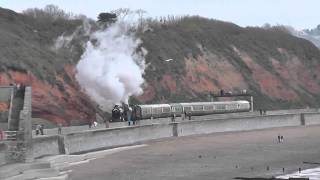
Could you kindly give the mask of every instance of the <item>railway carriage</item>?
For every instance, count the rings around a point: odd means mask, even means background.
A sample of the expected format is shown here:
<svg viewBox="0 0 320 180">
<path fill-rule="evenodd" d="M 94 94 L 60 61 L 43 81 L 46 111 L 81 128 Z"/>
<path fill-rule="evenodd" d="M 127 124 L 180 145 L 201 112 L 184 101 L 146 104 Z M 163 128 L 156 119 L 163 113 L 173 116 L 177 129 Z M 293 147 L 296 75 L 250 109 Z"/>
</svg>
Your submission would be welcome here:
<svg viewBox="0 0 320 180">
<path fill-rule="evenodd" d="M 250 111 L 250 103 L 247 101 L 224 101 L 222 102 L 199 102 L 183 103 L 161 104 L 139 105 L 135 105 L 136 109 L 137 119 L 148 119 L 152 117 L 157 118 L 169 117 L 173 115 L 179 116 L 184 113 L 194 115 L 192 116 L 215 114 L 222 113 L 245 112 Z"/>
<path fill-rule="evenodd" d="M 140 119 L 147 119 L 152 117 L 154 118 L 169 117 L 171 114 L 171 106 L 168 104 L 152 104 L 148 105 L 137 105 L 137 111 L 136 109 L 137 114 L 137 118 Z"/>
</svg>

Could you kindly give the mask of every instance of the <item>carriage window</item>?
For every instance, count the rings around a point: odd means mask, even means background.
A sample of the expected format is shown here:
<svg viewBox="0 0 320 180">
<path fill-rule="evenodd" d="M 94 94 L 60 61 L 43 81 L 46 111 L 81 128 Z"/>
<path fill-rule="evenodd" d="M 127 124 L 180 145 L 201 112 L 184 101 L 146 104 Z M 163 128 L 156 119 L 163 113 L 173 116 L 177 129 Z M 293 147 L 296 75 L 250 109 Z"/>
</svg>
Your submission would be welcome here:
<svg viewBox="0 0 320 180">
<path fill-rule="evenodd" d="M 163 113 L 169 113 L 170 112 L 170 108 L 168 107 L 164 107 L 162 110 Z"/>
<path fill-rule="evenodd" d="M 172 110 L 174 112 L 181 112 L 182 111 L 182 107 L 180 106 L 176 106 L 178 107 L 173 107 Z"/>
<path fill-rule="evenodd" d="M 162 108 L 160 107 L 156 107 L 158 108 L 152 108 L 152 114 L 161 114 L 162 112 Z"/>
<path fill-rule="evenodd" d="M 226 109 L 226 105 L 224 104 L 218 104 L 215 106 L 217 110 L 225 110 Z"/>
<path fill-rule="evenodd" d="M 204 110 L 207 111 L 213 110 L 213 106 L 211 105 L 206 105 L 208 106 L 204 106 Z"/>
<path fill-rule="evenodd" d="M 159 108 L 152 108 L 152 114 L 159 114 Z M 160 110 L 161 112 L 161 109 Z"/>
<path fill-rule="evenodd" d="M 236 104 L 229 104 L 227 107 L 228 110 L 236 109 L 237 108 Z"/>
<path fill-rule="evenodd" d="M 195 105 L 194 107 L 193 105 L 193 110 L 198 111 L 202 111 L 203 110 L 203 106 L 201 105 Z"/>
<path fill-rule="evenodd" d="M 191 111 L 191 107 L 184 107 L 184 111 L 188 112 Z"/>
<path fill-rule="evenodd" d="M 143 108 L 142 110 L 142 114 L 151 114 L 151 108 Z"/>
</svg>

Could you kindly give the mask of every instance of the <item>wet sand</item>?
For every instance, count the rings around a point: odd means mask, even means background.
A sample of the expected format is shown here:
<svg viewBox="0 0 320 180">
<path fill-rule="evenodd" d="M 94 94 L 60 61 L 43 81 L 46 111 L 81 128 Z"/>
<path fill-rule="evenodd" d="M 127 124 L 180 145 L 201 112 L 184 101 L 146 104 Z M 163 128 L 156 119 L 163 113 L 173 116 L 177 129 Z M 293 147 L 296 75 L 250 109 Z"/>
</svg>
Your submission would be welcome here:
<svg viewBox="0 0 320 180">
<path fill-rule="evenodd" d="M 166 179 L 175 180 L 209 180 L 240 179 L 260 177 L 269 178 L 276 175 L 287 174 L 298 170 L 299 168 L 306 169 L 319 166 L 320 158 L 320 126 L 313 126 L 311 127 L 301 127 L 279 128 L 264 130 L 246 132 L 220 133 L 185 137 L 171 138 L 148 142 L 148 146 L 136 149 L 121 152 L 83 164 L 71 167 L 71 176 L 72 180 L 104 179 L 120 180 L 162 180 Z M 279 133 L 284 136 L 284 143 L 278 143 L 277 137 Z"/>
</svg>

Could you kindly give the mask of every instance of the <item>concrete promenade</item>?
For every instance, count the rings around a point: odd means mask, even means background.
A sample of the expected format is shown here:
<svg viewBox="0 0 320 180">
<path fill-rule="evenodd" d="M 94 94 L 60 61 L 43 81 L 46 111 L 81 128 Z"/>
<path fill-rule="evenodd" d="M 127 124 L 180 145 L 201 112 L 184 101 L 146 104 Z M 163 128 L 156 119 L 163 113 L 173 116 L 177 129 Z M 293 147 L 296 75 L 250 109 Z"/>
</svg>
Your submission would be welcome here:
<svg viewBox="0 0 320 180">
<path fill-rule="evenodd" d="M 172 137 L 206 134 L 222 132 L 227 132 L 246 131 L 264 129 L 279 127 L 305 126 L 314 125 L 320 125 L 320 113 L 309 112 L 307 113 L 293 113 L 274 115 L 265 115 L 261 116 L 257 115 L 245 116 L 242 115 L 228 118 L 213 118 L 197 120 L 186 120 L 178 122 L 157 123 L 153 124 L 132 126 L 127 126 L 116 128 L 106 128 L 86 130 L 60 135 L 51 135 L 39 136 L 33 139 L 33 157 L 37 158 L 50 155 L 67 154 L 79 154 L 87 152 L 140 143 L 151 140 Z"/>
<path fill-rule="evenodd" d="M 102 180 L 108 179 L 113 180 L 133 180 L 137 179 L 142 180 L 162 180 L 166 179 L 175 180 L 193 180 L 197 179 L 206 180 L 230 180 L 237 178 L 270 177 L 276 175 L 285 174 L 296 171 L 300 168 L 305 169 L 316 166 L 303 162 L 316 163 L 320 163 L 320 126 L 315 126 L 305 127 L 301 126 L 297 127 L 275 128 L 266 130 L 250 131 L 246 132 L 220 133 L 157 140 L 146 142 L 147 146 L 116 153 L 111 156 L 107 156 L 81 164 L 68 167 L 70 180 L 87 180 L 89 179 Z M 284 135 L 284 143 L 278 143 L 277 138 L 278 134 Z"/>
<path fill-rule="evenodd" d="M 259 111 L 253 112 L 234 113 L 224 114 L 216 114 L 201 116 L 194 116 L 190 118 L 193 120 L 203 120 L 222 119 L 245 117 L 250 117 L 259 116 Z M 92 130 L 105 129 L 105 124 L 101 123 L 96 127 L 89 128 L 89 125 L 76 126 L 66 127 L 62 127 L 62 134 L 66 134 L 84 131 L 87 130 Z M 311 113 L 320 112 L 320 109 L 293 109 L 289 110 L 281 110 L 267 111 L 267 115 L 277 115 L 288 114 L 307 113 Z M 145 120 L 137 121 L 137 125 L 145 125 L 156 124 L 160 123 L 165 124 L 171 123 L 171 118 L 160 118 L 151 120 L 149 119 Z M 111 122 L 113 123 L 109 123 L 109 128 L 114 128 L 125 127 L 129 126 L 127 122 Z M 58 133 L 58 128 L 53 128 L 51 129 L 44 129 L 44 134 L 47 135 L 57 135 Z M 177 117 L 175 121 L 178 122 L 182 122 L 184 121 L 180 118 L 182 117 Z M 35 135 L 35 130 L 33 130 L 33 137 L 37 137 Z M 183 120 L 187 122 L 187 119 Z"/>
</svg>

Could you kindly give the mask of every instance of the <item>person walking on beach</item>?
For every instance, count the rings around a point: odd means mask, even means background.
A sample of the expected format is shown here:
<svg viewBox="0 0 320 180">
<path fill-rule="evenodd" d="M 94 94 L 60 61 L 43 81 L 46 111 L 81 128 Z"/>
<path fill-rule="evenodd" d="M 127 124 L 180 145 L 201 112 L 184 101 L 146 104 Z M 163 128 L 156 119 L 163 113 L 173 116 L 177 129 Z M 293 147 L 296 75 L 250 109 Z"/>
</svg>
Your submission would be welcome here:
<svg viewBox="0 0 320 180">
<path fill-rule="evenodd" d="M 284 142 L 284 138 L 281 134 L 280 140 L 282 144 Z"/>
<path fill-rule="evenodd" d="M 278 138 L 278 143 L 281 143 L 281 137 L 279 133 Z"/>
</svg>

